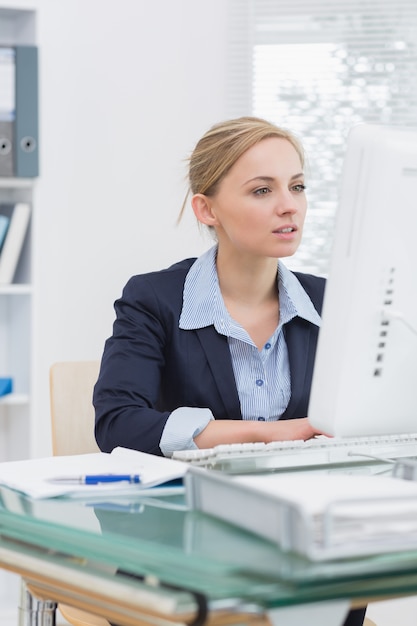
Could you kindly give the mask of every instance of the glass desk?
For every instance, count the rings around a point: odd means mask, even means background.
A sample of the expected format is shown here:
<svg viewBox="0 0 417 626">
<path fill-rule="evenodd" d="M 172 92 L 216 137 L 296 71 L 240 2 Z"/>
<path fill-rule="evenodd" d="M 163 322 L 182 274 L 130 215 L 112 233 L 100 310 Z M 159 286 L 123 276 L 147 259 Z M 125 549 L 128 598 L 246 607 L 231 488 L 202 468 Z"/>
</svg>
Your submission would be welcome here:
<svg viewBox="0 0 417 626">
<path fill-rule="evenodd" d="M 293 554 L 285 554 L 275 545 L 254 535 L 195 511 L 186 511 L 182 495 L 161 498 L 140 496 L 84 500 L 66 499 L 32 500 L 6 488 L 0 488 L 0 566 L 20 574 L 37 597 L 67 604 L 104 616 L 119 624 L 131 626 L 143 620 L 151 624 L 203 623 L 207 616 L 210 623 L 225 624 L 258 621 L 278 608 L 347 598 L 359 607 L 369 600 L 417 593 L 417 551 L 389 554 L 315 564 Z M 368 465 L 350 471 L 386 472 L 387 465 Z"/>
</svg>

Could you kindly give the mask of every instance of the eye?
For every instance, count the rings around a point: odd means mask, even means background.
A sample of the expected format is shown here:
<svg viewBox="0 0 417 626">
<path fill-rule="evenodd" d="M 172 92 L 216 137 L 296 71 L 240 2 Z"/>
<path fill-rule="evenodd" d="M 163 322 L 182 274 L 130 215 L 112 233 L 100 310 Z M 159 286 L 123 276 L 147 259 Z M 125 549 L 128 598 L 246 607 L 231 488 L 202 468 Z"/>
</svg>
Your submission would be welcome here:
<svg viewBox="0 0 417 626">
<path fill-rule="evenodd" d="M 302 193 L 306 190 L 306 186 L 305 185 L 300 183 L 301 184 L 294 185 L 291 189 L 291 190 L 296 192 L 297 193 Z"/>
<path fill-rule="evenodd" d="M 258 196 L 265 195 L 270 192 L 270 189 L 267 187 L 261 187 L 263 188 L 259 188 L 254 191 L 254 194 Z"/>
</svg>

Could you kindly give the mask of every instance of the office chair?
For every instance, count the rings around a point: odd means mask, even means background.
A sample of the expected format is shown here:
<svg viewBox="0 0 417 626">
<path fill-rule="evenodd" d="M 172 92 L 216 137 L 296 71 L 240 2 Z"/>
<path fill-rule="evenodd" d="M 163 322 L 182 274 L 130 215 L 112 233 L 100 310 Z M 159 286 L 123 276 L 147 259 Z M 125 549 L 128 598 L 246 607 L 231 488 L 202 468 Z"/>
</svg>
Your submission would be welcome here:
<svg viewBox="0 0 417 626">
<path fill-rule="evenodd" d="M 50 395 L 52 442 L 52 450 L 54 455 L 67 455 L 100 452 L 94 437 L 94 411 L 92 403 L 92 395 L 93 387 L 98 377 L 99 367 L 99 361 L 81 361 L 77 362 L 59 362 L 52 365 L 50 369 Z M 59 603 L 58 607 L 63 617 L 73 626 L 109 626 L 109 622 L 105 619 L 67 605 Z"/>
</svg>

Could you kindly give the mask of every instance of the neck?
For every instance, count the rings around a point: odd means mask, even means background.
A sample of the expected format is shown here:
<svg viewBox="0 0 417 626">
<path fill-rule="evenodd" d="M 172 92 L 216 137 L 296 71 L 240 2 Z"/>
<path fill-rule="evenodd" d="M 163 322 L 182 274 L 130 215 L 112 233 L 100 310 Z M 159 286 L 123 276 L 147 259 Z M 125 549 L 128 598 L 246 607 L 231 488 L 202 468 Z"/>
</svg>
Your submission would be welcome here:
<svg viewBox="0 0 417 626">
<path fill-rule="evenodd" d="M 226 253 L 219 248 L 217 256 L 217 267 L 220 289 L 225 300 L 229 300 L 249 306 L 259 305 L 272 299 L 277 300 L 277 259 L 263 257 L 249 258 L 234 254 Z"/>
</svg>

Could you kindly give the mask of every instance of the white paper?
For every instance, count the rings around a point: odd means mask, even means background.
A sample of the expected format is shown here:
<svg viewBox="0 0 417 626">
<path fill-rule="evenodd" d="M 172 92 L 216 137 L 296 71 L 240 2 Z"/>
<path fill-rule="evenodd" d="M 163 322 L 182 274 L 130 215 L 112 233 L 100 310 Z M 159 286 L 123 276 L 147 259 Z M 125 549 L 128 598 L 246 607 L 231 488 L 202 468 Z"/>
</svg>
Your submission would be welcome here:
<svg viewBox="0 0 417 626">
<path fill-rule="evenodd" d="M 242 484 L 284 499 L 300 507 L 307 514 L 315 515 L 323 513 L 331 504 L 353 501 L 360 501 L 361 506 L 359 510 L 355 508 L 355 519 L 359 516 L 366 517 L 373 514 L 379 508 L 376 499 L 417 498 L 417 482 L 413 482 L 384 476 L 373 475 L 319 474 L 298 472 L 290 474 L 270 474 L 233 477 L 235 481 Z M 405 511 L 409 511 L 412 504 L 410 500 L 406 504 Z M 347 516 L 350 509 L 347 504 L 344 510 Z M 403 506 L 405 501 L 401 501 Z"/>
<path fill-rule="evenodd" d="M 88 454 L 65 456 L 55 456 L 43 458 L 0 463 L 0 483 L 13 489 L 24 493 L 34 498 L 49 498 L 63 495 L 80 497 L 97 496 L 108 494 L 126 495 L 143 491 L 149 496 L 154 490 L 155 495 L 162 495 L 162 490 L 167 490 L 170 494 L 183 488 L 162 486 L 171 480 L 183 478 L 189 466 L 187 463 L 119 447 L 114 449 L 110 454 L 100 452 Z M 139 474 L 141 479 L 140 484 L 129 484 L 125 482 L 104 483 L 97 485 L 69 484 L 61 484 L 50 482 L 52 479 L 64 476 L 82 476 L 94 474 Z"/>
<path fill-rule="evenodd" d="M 377 546 L 396 546 L 402 541 L 406 541 L 411 546 L 417 546 L 417 483 L 396 478 L 374 475 L 369 476 L 334 474 L 325 475 L 301 473 L 292 474 L 272 474 L 234 477 L 235 481 L 269 495 L 298 509 L 304 517 L 312 522 L 313 540 L 316 546 L 326 545 L 332 549 L 345 549 L 353 554 Z"/>
</svg>

